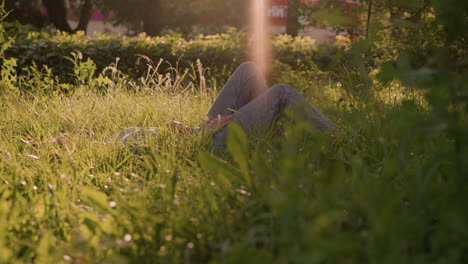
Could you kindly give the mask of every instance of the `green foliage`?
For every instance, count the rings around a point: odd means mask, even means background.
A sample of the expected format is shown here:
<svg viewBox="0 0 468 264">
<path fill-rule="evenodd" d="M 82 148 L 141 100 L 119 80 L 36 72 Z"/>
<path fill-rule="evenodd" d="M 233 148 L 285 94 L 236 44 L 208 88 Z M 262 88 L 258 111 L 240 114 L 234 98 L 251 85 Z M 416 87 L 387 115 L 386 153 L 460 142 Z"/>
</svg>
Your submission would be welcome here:
<svg viewBox="0 0 468 264">
<path fill-rule="evenodd" d="M 262 137 L 248 138 L 240 127 L 231 124 L 226 152 L 212 153 L 207 139 L 201 136 L 186 137 L 165 129 L 163 124 L 173 119 L 195 126 L 201 122 L 215 96 L 213 79 L 206 83 L 202 63 L 182 71 L 175 67 L 168 71 L 162 65 L 140 55 L 140 64 L 133 64 L 135 54 L 164 54 L 175 61 L 184 53 L 179 65 L 188 65 L 204 54 L 215 76 L 226 74 L 238 63 L 242 42 L 228 34 L 202 37 L 189 41 L 175 35 L 160 38 L 99 36 L 96 40 L 62 34 L 53 37 L 32 34 L 23 48 L 35 47 L 26 56 L 33 57 L 52 50 L 51 65 L 22 61 L 22 56 L 2 58 L 2 90 L 7 84 L 14 92 L 0 92 L 0 262 L 73 263 L 263 263 L 465 263 L 468 259 L 468 215 L 465 202 L 468 198 L 466 162 L 468 155 L 467 86 L 465 38 L 466 32 L 466 1 L 433 1 L 424 22 L 395 22 L 403 28 L 401 45 L 389 38 L 388 32 L 373 33 L 367 38 L 351 44 L 344 41 L 334 46 L 317 46 L 309 39 L 282 37 L 274 39 L 279 60 L 275 64 L 275 80 L 296 87 L 311 102 L 338 124 L 338 130 L 323 134 L 289 114 L 290 121 L 281 121 Z M 161 128 L 153 143 L 136 150 L 106 143 L 106 139 L 124 128 L 133 126 L 156 126 Z M 413 43 L 425 43 L 420 49 L 404 43 L 411 43 L 412 29 L 425 28 L 429 40 L 422 41 L 417 34 Z M 403 5 L 399 8 L 418 11 L 417 1 L 408 1 L 415 6 Z M 330 70 L 335 79 L 321 72 L 316 68 Z M 60 78 L 52 71 L 52 66 L 60 68 Z M 97 43 L 116 53 L 109 55 Z M 14 65 L 17 60 L 22 70 L 18 72 Z M 132 54 L 122 52 L 131 47 Z"/>
<path fill-rule="evenodd" d="M 466 259 L 467 243 L 465 199 L 468 192 L 458 171 L 457 151 L 449 132 L 433 119 L 432 111 L 410 94 L 404 95 L 404 101 L 393 101 L 399 90 L 390 94 L 392 100 L 385 101 L 376 94 L 365 104 L 354 101 L 334 86 L 319 84 L 320 80 L 307 79 L 307 72 L 285 72 L 278 78 L 293 85 L 302 83 L 306 97 L 340 125 L 333 136 L 318 133 L 309 125 L 296 120 L 295 124 L 283 123 L 261 138 L 248 138 L 240 127 L 232 126 L 227 151 L 219 156 L 211 155 L 207 140 L 198 136 L 187 138 L 164 130 L 161 125 L 174 118 L 193 126 L 199 124 L 216 94 L 209 91 L 185 87 L 170 89 L 177 84 L 162 82 L 131 83 L 116 71 L 108 79 L 106 94 L 90 87 L 96 78 L 88 79 L 90 66 L 76 54 L 69 58 L 75 63 L 73 93 L 48 95 L 37 90 L 21 95 L 2 95 L 0 122 L 9 125 L 0 127 L 0 229 L 4 235 L 0 239 L 1 256 L 4 262 L 29 261 L 48 263 L 61 261 L 142 263 L 169 262 L 257 263 L 261 261 L 283 263 L 373 262 L 424 263 L 462 263 Z M 127 126 L 160 126 L 162 130 L 155 143 L 137 152 L 117 146 L 104 144 L 106 138 Z M 70 134 L 60 145 L 55 139 L 62 133 Z M 91 136 L 73 132 L 84 129 L 94 132 Z M 30 79 L 45 80 L 49 72 Z M 352 102 L 356 107 L 346 107 L 346 101 Z"/>
<path fill-rule="evenodd" d="M 161 70 L 192 68 L 191 64 L 198 59 L 209 68 L 207 78 L 214 78 L 218 81 L 225 81 L 228 76 L 242 61 L 246 61 L 248 57 L 247 38 L 245 34 L 235 31 L 231 31 L 227 33 L 207 36 L 202 35 L 190 40 L 183 39 L 178 35 L 169 35 L 161 37 L 149 37 L 143 34 L 135 37 L 100 35 L 90 39 L 81 34 L 70 35 L 63 33 L 52 36 L 42 33 L 30 33 L 27 38 L 18 38 L 6 52 L 6 56 L 17 58 L 18 69 L 22 69 L 35 63 L 40 68 L 46 64 L 62 82 L 70 82 L 73 78 L 68 75 L 75 65 L 65 58 L 73 52 L 77 54 L 81 52 L 84 60 L 91 59 L 96 65 L 96 74 L 101 72 L 118 58 L 120 71 L 133 78 L 138 78 L 146 73 L 148 65 L 145 60 L 139 60 L 138 56 L 144 55 L 155 63 L 162 59 L 166 62 L 160 65 Z M 273 38 L 275 57 L 281 62 L 295 68 L 296 70 L 317 69 L 316 63 L 323 69 L 333 60 L 336 49 L 332 48 L 319 49 L 313 40 L 301 37 L 293 38 L 284 35 Z"/>
<path fill-rule="evenodd" d="M 0 6 L 0 67 L 1 72 L 0 87 L 0 91 L 4 89 L 10 90 L 14 90 L 16 89 L 15 85 L 17 80 L 16 77 L 16 72 L 17 60 L 14 58 L 5 58 L 5 51 L 10 47 L 14 41 L 14 37 L 8 36 L 4 21 L 8 14 L 5 10 L 5 5 L 4 1 L 1 1 Z"/>
<path fill-rule="evenodd" d="M 249 256 L 263 253 L 281 263 L 293 262 L 302 263 L 322 263 L 347 261 L 353 263 L 412 263 L 443 262 L 462 263 L 466 258 L 466 227 L 467 215 L 462 202 L 466 199 L 466 187 L 458 177 L 456 152 L 450 141 L 448 134 L 436 132 L 437 128 L 431 126 L 432 116 L 411 102 L 389 108 L 377 110 L 376 106 L 361 108 L 358 112 L 345 114 L 346 120 L 341 125 L 345 134 L 336 134 L 336 142 L 331 142 L 322 135 L 317 135 L 310 127 L 298 125 L 288 128 L 278 146 L 269 142 L 256 142 L 252 148 L 244 148 L 237 131 L 232 135 L 230 153 L 234 162 L 240 171 L 246 171 L 242 183 L 232 176 L 232 168 L 216 169 L 205 159 L 202 164 L 206 171 L 220 187 L 218 195 L 225 201 L 232 201 L 232 187 L 219 180 L 223 175 L 239 186 L 248 186 L 253 181 L 257 186 L 240 189 L 239 194 L 245 197 L 230 208 L 247 207 L 239 218 L 250 224 L 241 227 L 244 235 L 223 255 L 224 260 L 235 259 L 248 262 Z M 244 255 L 238 253 L 239 247 L 255 251 Z M 367 120 L 359 118 L 363 115 L 370 115 L 374 117 Z"/>
</svg>

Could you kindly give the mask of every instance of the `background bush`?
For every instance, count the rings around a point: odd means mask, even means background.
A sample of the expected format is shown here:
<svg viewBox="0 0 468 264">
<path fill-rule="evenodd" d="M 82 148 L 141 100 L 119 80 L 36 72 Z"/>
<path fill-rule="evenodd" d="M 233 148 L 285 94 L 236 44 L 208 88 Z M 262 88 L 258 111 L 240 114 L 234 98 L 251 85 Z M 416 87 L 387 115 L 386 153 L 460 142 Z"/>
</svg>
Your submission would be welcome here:
<svg viewBox="0 0 468 264">
<path fill-rule="evenodd" d="M 199 124 L 217 93 L 174 82 L 178 78 L 161 74 L 147 82 L 145 77 L 133 82 L 121 75 L 93 78 L 98 66 L 75 50 L 69 50 L 64 60 L 75 83 L 58 83 L 51 70 L 20 66 L 23 75 L 14 75 L 16 59 L 4 60 L 0 89 L 7 88 L 15 93 L 0 91 L 0 234 L 0 263 L 59 263 L 65 261 L 76 263 L 434 263 L 468 263 L 468 212 L 465 207 L 468 191 L 466 182 L 468 149 L 468 78 L 465 55 L 466 18 L 467 2 L 463 0 L 433 0 L 428 36 L 439 36 L 444 42 L 428 41 L 427 55 L 422 61 L 418 41 L 398 47 L 383 36 L 369 35 L 369 39 L 355 42 L 347 50 L 335 45 L 310 48 L 307 40 L 280 37 L 274 40 L 279 63 L 275 64 L 280 80 L 300 89 L 307 99 L 339 125 L 333 137 L 315 133 L 309 125 L 300 123 L 294 126 L 285 123 L 262 137 L 250 141 L 240 129 L 233 127 L 226 152 L 213 156 L 203 138 L 183 138 L 164 132 L 155 144 L 142 148 L 140 154 L 103 144 L 104 139 L 128 126 L 159 126 L 174 118 L 192 126 Z M 221 36 L 201 37 L 191 43 L 172 35 L 175 44 L 168 43 L 172 57 L 183 53 L 188 66 L 189 50 L 196 60 L 215 38 L 220 52 L 224 52 Z M 309 60 L 338 76 L 341 83 L 319 84 L 309 71 Z M 51 86 L 76 92 L 66 95 L 58 93 L 53 96 L 41 92 Z M 70 47 L 91 40 L 59 35 Z M 53 141 L 63 132 L 70 136 L 63 145 Z M 17 87 L 30 87 L 31 92 L 19 93 Z M 227 34 L 226 43 L 239 40 L 235 36 Z M 302 58 L 293 48 L 310 52 Z M 360 97 L 346 98 L 346 92 Z M 82 135 L 83 128 L 94 133 Z M 30 39 L 43 37 L 33 34 Z M 0 26 L 0 40 L 4 32 Z M 100 93 L 107 86 L 107 93 Z"/>
<path fill-rule="evenodd" d="M 53 70 L 54 75 L 65 81 L 71 79 L 67 75 L 73 68 L 73 63 L 66 59 L 73 52 L 82 52 L 84 59 L 89 58 L 96 63 L 98 73 L 114 62 L 119 58 L 118 69 L 132 77 L 140 77 L 147 71 L 147 65 L 137 58 L 141 55 L 148 56 L 156 65 L 161 58 L 166 62 L 159 66 L 165 69 L 172 67 L 190 68 L 192 63 L 200 59 L 203 65 L 210 68 L 209 75 L 214 76 L 226 77 L 242 62 L 247 60 L 248 54 L 248 40 L 245 34 L 233 30 L 227 33 L 207 36 L 202 35 L 190 40 L 185 39 L 176 34 L 157 37 L 149 37 L 144 34 L 134 37 L 115 35 L 98 35 L 94 38 L 88 38 L 83 34 L 72 35 L 61 33 L 54 35 L 43 33 L 31 33 L 27 36 L 19 37 L 6 52 L 6 57 L 13 57 L 17 59 L 18 69 L 22 69 L 33 64 L 40 66 L 46 65 Z M 293 67 L 298 70 L 311 69 L 316 69 L 317 65 L 324 67 L 333 59 L 334 55 L 330 50 L 337 50 L 328 48 L 322 55 L 316 54 L 320 49 L 314 40 L 308 38 L 284 36 L 276 36 L 273 41 L 276 57 L 282 63 Z"/>
</svg>

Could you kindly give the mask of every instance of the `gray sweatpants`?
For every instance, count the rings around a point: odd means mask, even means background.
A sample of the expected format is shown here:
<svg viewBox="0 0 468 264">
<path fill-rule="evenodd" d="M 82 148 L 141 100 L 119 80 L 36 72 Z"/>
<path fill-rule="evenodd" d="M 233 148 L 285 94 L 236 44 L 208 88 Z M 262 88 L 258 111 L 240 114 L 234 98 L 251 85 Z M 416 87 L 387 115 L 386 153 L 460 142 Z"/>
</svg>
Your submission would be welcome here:
<svg viewBox="0 0 468 264">
<path fill-rule="evenodd" d="M 244 129 L 248 135 L 253 135 L 262 130 L 268 129 L 276 118 L 280 117 L 284 110 L 289 108 L 294 111 L 296 115 L 312 123 L 315 128 L 322 132 L 335 127 L 335 124 L 318 110 L 305 100 L 305 98 L 292 88 L 283 84 L 276 85 L 268 89 L 264 78 L 254 63 L 247 62 L 240 65 L 230 78 L 213 104 L 207 115 L 209 120 L 215 119 L 219 115 L 223 116 L 232 114 L 234 115 L 233 122 L 240 124 Z M 212 142 L 214 148 L 217 149 L 224 147 L 228 133 L 230 128 L 226 127 L 213 135 Z"/>
</svg>

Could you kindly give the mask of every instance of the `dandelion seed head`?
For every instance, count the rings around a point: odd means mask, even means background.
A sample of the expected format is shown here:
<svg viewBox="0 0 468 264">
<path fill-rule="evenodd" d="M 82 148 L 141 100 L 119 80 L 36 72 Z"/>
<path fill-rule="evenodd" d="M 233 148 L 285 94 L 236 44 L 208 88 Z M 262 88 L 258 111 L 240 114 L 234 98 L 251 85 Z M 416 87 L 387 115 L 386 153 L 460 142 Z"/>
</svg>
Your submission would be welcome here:
<svg viewBox="0 0 468 264">
<path fill-rule="evenodd" d="M 165 238 L 166 241 L 171 241 L 173 239 L 172 235 L 166 235 Z"/>
<path fill-rule="evenodd" d="M 128 242 L 132 240 L 132 236 L 130 234 L 126 234 L 124 237 L 124 241 Z"/>
<path fill-rule="evenodd" d="M 20 184 L 24 186 L 28 183 L 27 182 L 23 180 L 19 182 L 21 183 Z"/>
<path fill-rule="evenodd" d="M 160 251 L 164 251 L 162 252 L 166 251 L 166 247 L 165 246 L 161 246 L 160 249 Z"/>
<path fill-rule="evenodd" d="M 53 185 L 52 184 L 48 184 L 49 189 L 53 189 Z"/>
<path fill-rule="evenodd" d="M 110 201 L 109 204 L 110 207 L 115 208 L 117 205 L 118 204 L 114 201 Z"/>
<path fill-rule="evenodd" d="M 38 156 L 31 154 L 26 154 L 26 156 L 36 160 L 40 159 L 39 158 Z"/>
<path fill-rule="evenodd" d="M 37 190 L 38 188 L 38 187 L 34 185 L 33 188 L 33 190 Z"/>
<path fill-rule="evenodd" d="M 156 186 L 159 188 L 164 189 L 167 187 L 165 184 L 157 184 Z"/>
<path fill-rule="evenodd" d="M 72 258 L 70 256 L 66 255 L 64 255 L 63 258 L 65 261 L 70 262 L 72 261 Z"/>
<path fill-rule="evenodd" d="M 188 248 L 193 249 L 195 245 L 194 244 L 193 242 L 189 242 L 187 245 Z"/>
<path fill-rule="evenodd" d="M 195 236 L 199 239 L 203 238 L 203 235 L 200 233 L 199 233 Z"/>
</svg>

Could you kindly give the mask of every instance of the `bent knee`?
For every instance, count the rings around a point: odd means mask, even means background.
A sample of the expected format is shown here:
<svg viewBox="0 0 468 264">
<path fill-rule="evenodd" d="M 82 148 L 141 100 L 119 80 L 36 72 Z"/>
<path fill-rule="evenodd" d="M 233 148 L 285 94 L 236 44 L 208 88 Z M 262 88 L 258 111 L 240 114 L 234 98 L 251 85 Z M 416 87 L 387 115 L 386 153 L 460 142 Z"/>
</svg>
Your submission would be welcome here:
<svg viewBox="0 0 468 264">
<path fill-rule="evenodd" d="M 243 69 L 247 68 L 247 69 L 251 68 L 255 68 L 258 66 L 255 63 L 251 62 L 245 62 L 238 66 L 239 69 Z"/>
<path fill-rule="evenodd" d="M 255 63 L 251 62 L 243 62 L 237 69 L 237 71 L 240 71 L 245 74 L 255 74 L 259 72 L 259 68 Z"/>
<path fill-rule="evenodd" d="M 279 94 L 283 94 L 287 93 L 290 89 L 292 89 L 291 87 L 285 84 L 278 84 L 271 87 L 272 92 Z"/>
</svg>

